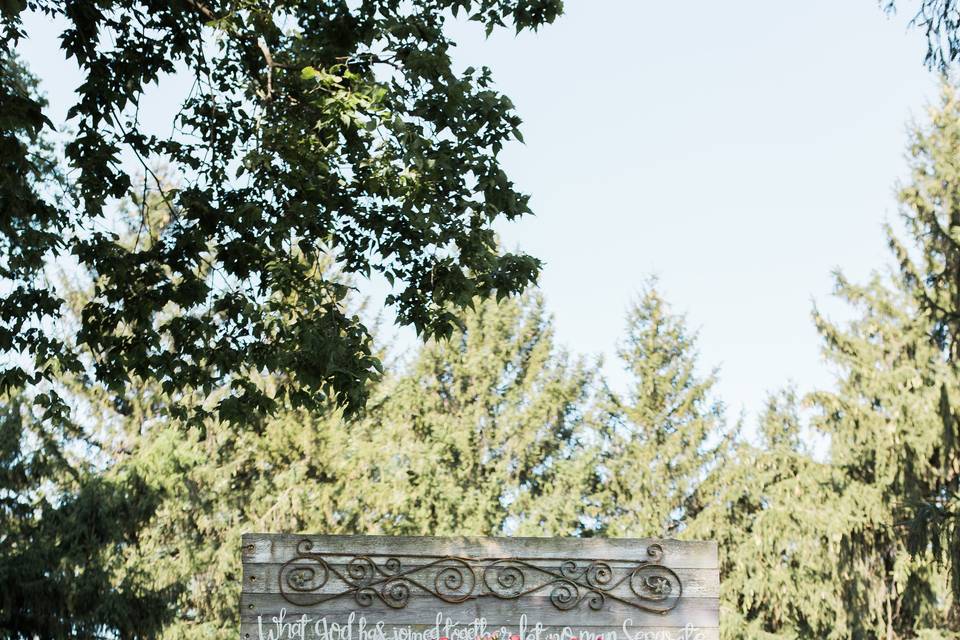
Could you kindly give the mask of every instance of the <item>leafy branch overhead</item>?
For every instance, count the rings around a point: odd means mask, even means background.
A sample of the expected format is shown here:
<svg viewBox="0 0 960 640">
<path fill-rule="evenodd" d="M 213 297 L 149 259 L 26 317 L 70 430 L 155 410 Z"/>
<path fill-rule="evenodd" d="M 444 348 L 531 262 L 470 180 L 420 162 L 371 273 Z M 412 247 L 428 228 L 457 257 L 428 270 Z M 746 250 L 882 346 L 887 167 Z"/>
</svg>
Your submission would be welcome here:
<svg viewBox="0 0 960 640">
<path fill-rule="evenodd" d="M 960 3 L 956 0 L 880 0 L 879 4 L 889 13 L 895 13 L 899 7 L 905 9 L 910 18 L 910 26 L 923 32 L 927 41 L 925 61 L 928 67 L 944 71 L 960 56 Z"/>
<path fill-rule="evenodd" d="M 528 214 L 528 196 L 519 193 L 500 165 L 497 154 L 508 141 L 520 138 L 520 121 L 508 99 L 494 90 L 488 69 L 454 71 L 445 26 L 456 13 L 493 28 L 535 29 L 554 20 L 562 9 L 560 0 L 364 0 L 360 2 L 115 1 L 66 3 L 37 0 L 2 5 L 3 42 L 6 47 L 26 36 L 20 15 L 24 8 L 66 21 L 60 44 L 85 77 L 68 116 L 72 133 L 64 149 L 71 182 L 52 184 L 42 137 L 52 127 L 25 72 L 0 78 L 4 177 L 0 184 L 1 274 L 11 292 L 0 303 L 0 349 L 25 355 L 0 369 L 0 390 L 50 380 L 56 371 L 81 372 L 79 353 L 91 353 L 95 378 L 117 391 L 132 377 L 157 380 L 172 394 L 232 389 L 217 408 L 225 419 L 276 409 L 278 403 L 314 409 L 331 398 L 353 410 L 365 404 L 367 382 L 380 370 L 365 323 L 343 309 L 344 287 L 322 276 L 317 266 L 325 255 L 333 255 L 341 272 L 385 277 L 395 288 L 385 302 L 394 306 L 399 321 L 430 337 L 451 333 L 456 310 L 478 296 L 513 294 L 535 280 L 540 263 L 530 256 L 500 251 L 491 223 Z M 137 190 L 123 162 L 133 159 L 148 178 L 142 189 L 158 193 L 170 215 L 150 245 L 121 246 L 109 212 L 113 203 Z M 48 330 L 63 314 L 63 300 L 43 276 L 50 259 L 72 255 L 93 278 L 93 295 L 83 310 L 75 350 Z M 169 137 L 156 136 L 140 124 L 138 109 L 148 86 L 186 68 L 194 78 Z M 254 381 L 262 373 L 282 375 L 275 393 L 268 396 Z M 153 173 L 152 167 L 167 166 L 176 190 Z M 64 407 L 53 394 L 45 398 L 53 414 Z"/>
</svg>

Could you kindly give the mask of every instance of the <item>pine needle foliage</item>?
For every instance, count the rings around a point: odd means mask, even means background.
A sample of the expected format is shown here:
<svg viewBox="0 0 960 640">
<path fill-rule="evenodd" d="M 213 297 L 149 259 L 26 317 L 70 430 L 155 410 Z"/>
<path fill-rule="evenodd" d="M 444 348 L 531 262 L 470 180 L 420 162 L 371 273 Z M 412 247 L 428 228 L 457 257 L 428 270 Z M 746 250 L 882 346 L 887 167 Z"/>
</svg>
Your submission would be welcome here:
<svg viewBox="0 0 960 640">
<path fill-rule="evenodd" d="M 901 419 L 909 424 L 919 415 L 937 417 L 939 434 L 936 447 L 911 450 L 906 470 L 911 481 L 903 498 L 907 499 L 910 512 L 907 540 L 911 551 L 920 558 L 929 553 L 950 569 L 954 598 L 960 597 L 960 547 L 957 522 L 960 517 L 960 449 L 957 444 L 960 431 L 960 400 L 957 382 L 960 378 L 960 98 L 954 85 L 944 82 L 939 103 L 929 109 L 927 122 L 913 127 L 909 158 L 911 169 L 910 179 L 900 190 L 901 215 L 907 231 L 903 239 L 889 232 L 890 245 L 898 261 L 903 285 L 913 299 L 917 323 L 929 333 L 936 352 L 927 356 L 939 360 L 944 373 L 932 383 L 935 387 L 933 393 L 915 394 L 917 404 Z"/>
<path fill-rule="evenodd" d="M 630 376 L 630 387 L 624 396 L 608 391 L 602 428 L 603 450 L 600 467 L 603 481 L 598 493 L 600 533 L 610 536 L 667 537 L 677 535 L 703 506 L 698 489 L 723 458 L 728 441 L 722 405 L 714 396 L 716 371 L 701 376 L 698 368 L 695 333 L 690 331 L 683 316 L 674 314 L 652 281 L 628 311 L 626 332 L 619 355 Z"/>
<path fill-rule="evenodd" d="M 693 538 L 717 540 L 721 563 L 721 630 L 724 640 L 791 638 L 850 638 L 850 622 L 835 571 L 838 536 L 831 504 L 834 494 L 829 465 L 816 461 L 806 446 L 799 411 L 799 399 L 791 389 L 769 396 L 755 439 L 738 439 L 727 459 L 701 491 L 710 499 L 686 532 Z"/>
<path fill-rule="evenodd" d="M 829 438 L 829 458 L 834 495 L 829 503 L 831 527 L 837 537 L 833 553 L 837 572 L 834 582 L 841 586 L 851 636 L 871 638 L 951 638 L 958 629 L 944 576 L 933 565 L 929 547 L 910 555 L 903 525 L 909 507 L 921 501 L 941 480 L 942 424 L 938 409 L 941 390 L 945 385 L 956 388 L 954 373 L 929 335 L 930 324 L 925 321 L 910 291 L 876 277 L 865 285 L 854 285 L 840 276 L 837 281 L 837 294 L 857 310 L 855 319 L 843 326 L 815 313 L 815 320 L 824 342 L 824 355 L 838 373 L 835 389 L 813 393 L 809 399 L 816 413 L 812 424 Z"/>
</svg>

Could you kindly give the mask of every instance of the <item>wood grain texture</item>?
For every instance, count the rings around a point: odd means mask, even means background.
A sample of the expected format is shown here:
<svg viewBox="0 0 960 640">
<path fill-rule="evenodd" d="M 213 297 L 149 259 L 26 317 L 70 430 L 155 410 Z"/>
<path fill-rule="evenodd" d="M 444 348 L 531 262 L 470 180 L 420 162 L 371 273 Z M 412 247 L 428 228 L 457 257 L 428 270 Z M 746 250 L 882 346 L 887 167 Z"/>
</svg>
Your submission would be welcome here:
<svg viewBox="0 0 960 640">
<path fill-rule="evenodd" d="M 622 539 L 341 536 L 281 534 L 245 534 L 242 545 L 244 575 L 241 599 L 241 639 L 282 640 L 299 638 L 319 640 L 472 640 L 496 634 L 503 640 L 714 640 L 719 637 L 719 573 L 716 543 L 670 540 Z"/>
<path fill-rule="evenodd" d="M 662 546 L 672 568 L 715 569 L 719 567 L 717 545 L 712 541 L 682 542 L 678 540 L 520 537 L 504 538 L 482 537 L 333 536 L 292 534 L 249 534 L 242 536 L 244 562 L 285 562 L 295 555 L 296 546 L 303 540 L 309 540 L 326 551 L 362 554 L 388 554 L 397 555 L 425 553 L 478 558 L 493 558 L 512 557 L 558 559 L 574 558 L 637 561 L 647 560 L 647 548 L 653 543 Z"/>
</svg>

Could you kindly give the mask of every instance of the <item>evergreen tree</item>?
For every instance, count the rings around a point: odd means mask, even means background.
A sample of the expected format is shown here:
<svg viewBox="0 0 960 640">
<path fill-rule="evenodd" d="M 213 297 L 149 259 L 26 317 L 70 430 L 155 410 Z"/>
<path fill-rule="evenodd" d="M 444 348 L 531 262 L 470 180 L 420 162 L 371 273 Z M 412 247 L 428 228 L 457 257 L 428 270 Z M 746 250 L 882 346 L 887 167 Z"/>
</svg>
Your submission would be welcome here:
<svg viewBox="0 0 960 640">
<path fill-rule="evenodd" d="M 721 630 L 724 640 L 752 640 L 782 638 L 835 639 L 852 638 L 848 618 L 857 612 L 847 609 L 835 569 L 837 548 L 833 490 L 828 464 L 815 461 L 806 445 L 798 414 L 797 399 L 792 390 L 770 397 L 761 419 L 756 441 L 738 440 L 728 460 L 716 470 L 702 490 L 706 500 L 704 508 L 686 529 L 691 538 L 716 540 L 719 546 L 721 573 Z"/>
<path fill-rule="evenodd" d="M 374 479 L 383 490 L 383 504 L 373 509 L 363 528 L 375 527 L 398 532 L 417 533 L 494 535 L 508 533 L 572 536 L 582 528 L 584 486 L 595 476 L 584 437 L 584 406 L 591 388 L 591 372 L 582 362 L 573 362 L 554 345 L 553 328 L 539 295 L 530 295 L 517 302 L 481 301 L 450 340 L 430 343 L 420 353 L 410 370 L 393 387 L 369 435 L 377 450 L 396 451 L 393 442 L 403 443 L 402 449 L 383 462 Z"/>
<path fill-rule="evenodd" d="M 626 338 L 618 353 L 632 376 L 632 385 L 625 398 L 610 393 L 603 430 L 603 451 L 600 469 L 602 479 L 597 494 L 600 531 L 607 536 L 675 536 L 702 506 L 697 490 L 724 455 L 727 444 L 722 405 L 713 398 L 715 371 L 702 378 L 697 371 L 696 335 L 690 332 L 683 317 L 673 313 L 652 284 L 628 312 Z"/>
<path fill-rule="evenodd" d="M 829 509 L 834 530 L 839 534 L 836 582 L 842 586 L 845 605 L 850 612 L 849 623 L 852 638 L 946 638 L 959 628 L 951 618 L 944 577 L 931 566 L 929 548 L 910 557 L 900 528 L 905 508 L 931 494 L 941 481 L 942 423 L 938 408 L 959 388 L 954 368 L 944 359 L 941 349 L 929 339 L 930 327 L 910 290 L 886 285 L 878 276 L 865 286 L 854 285 L 838 277 L 838 295 L 858 310 L 856 318 L 844 327 L 815 314 L 816 323 L 824 341 L 824 355 L 839 373 L 835 390 L 814 393 L 810 399 L 818 412 L 813 425 L 830 438 L 829 458 L 836 495 Z"/>
<path fill-rule="evenodd" d="M 102 474 L 89 453 L 98 451 L 99 441 L 75 423 L 48 424 L 32 411 L 33 404 L 15 396 L 0 400 L 0 637 L 27 640 L 39 638 L 151 638 L 167 621 L 172 611 L 168 604 L 178 588 L 175 582 L 156 581 L 148 588 L 141 572 L 123 570 L 123 554 L 138 543 L 138 534 L 153 514 L 159 497 L 139 475 L 130 469 L 118 473 Z"/>
<path fill-rule="evenodd" d="M 944 83 L 940 104 L 929 111 L 929 123 L 913 128 L 910 149 L 911 179 L 899 192 L 902 215 L 907 231 L 905 242 L 889 232 L 890 244 L 898 259 L 904 285 L 914 299 L 918 324 L 928 331 L 937 350 L 928 357 L 948 362 L 950 373 L 940 383 L 935 394 L 913 392 L 911 396 L 918 405 L 911 407 L 911 420 L 917 415 L 939 414 L 940 434 L 936 447 L 912 451 L 906 464 L 912 478 L 906 488 L 912 514 L 908 540 L 911 551 L 922 557 L 931 549 L 936 558 L 951 567 L 953 596 L 960 598 L 960 494 L 960 399 L 956 382 L 960 377 L 960 97 L 952 85 Z"/>
<path fill-rule="evenodd" d="M 909 292 L 875 278 L 865 286 L 856 286 L 838 276 L 837 295 L 858 310 L 854 320 L 842 326 L 815 312 L 815 320 L 824 342 L 824 357 L 837 373 L 836 388 L 811 394 L 806 401 L 815 412 L 811 426 L 828 439 L 820 461 L 804 442 L 810 440 L 800 425 L 796 400 L 790 392 L 768 402 L 757 444 L 738 442 L 735 455 L 703 487 L 700 495 L 711 496 L 708 505 L 688 526 L 690 536 L 718 539 L 721 551 L 723 631 L 724 638 L 850 638 L 874 640 L 955 638 L 958 630 L 944 576 L 931 566 L 930 555 L 909 556 L 900 527 L 904 507 L 926 493 L 937 481 L 942 428 L 936 405 L 944 388 L 958 388 L 952 371 L 929 338 L 929 324 L 923 321 Z"/>
</svg>

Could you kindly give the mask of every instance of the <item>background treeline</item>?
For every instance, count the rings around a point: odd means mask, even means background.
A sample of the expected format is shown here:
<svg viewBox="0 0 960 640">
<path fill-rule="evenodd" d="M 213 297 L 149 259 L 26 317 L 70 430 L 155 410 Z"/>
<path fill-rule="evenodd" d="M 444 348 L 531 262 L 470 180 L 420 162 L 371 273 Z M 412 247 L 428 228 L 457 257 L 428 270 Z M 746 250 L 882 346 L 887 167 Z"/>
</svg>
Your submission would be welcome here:
<svg viewBox="0 0 960 640">
<path fill-rule="evenodd" d="M 3 535 L 0 584 L 6 634 L 14 637 L 104 635 L 186 638 L 234 637 L 238 615 L 240 532 L 253 530 L 341 533 L 622 536 L 668 536 L 717 539 L 721 548 L 724 638 L 949 638 L 960 626 L 945 574 L 932 562 L 936 544 L 908 554 L 910 509 L 923 504 L 914 532 L 943 524 L 948 549 L 955 550 L 949 500 L 957 475 L 955 406 L 960 388 L 950 354 L 955 347 L 954 317 L 931 312 L 956 309 L 960 215 L 960 108 L 949 87 L 929 124 L 914 133 L 913 180 L 901 192 L 908 237 L 889 236 L 900 267 L 860 285 L 837 277 L 837 295 L 850 304 L 854 320 L 838 325 L 815 312 L 826 361 L 837 374 L 835 386 L 800 398 L 789 389 L 771 395 L 758 425 L 732 425 L 714 391 L 716 374 L 697 361 L 696 335 L 650 283 L 627 312 L 619 353 L 632 381 L 624 394 L 608 389 L 595 362 L 571 355 L 556 343 L 543 299 L 534 292 L 514 299 L 477 301 L 451 338 L 427 343 L 405 363 L 389 366 L 363 415 L 346 418 L 338 411 L 298 411 L 242 423 L 206 422 L 187 426 L 171 416 L 174 399 L 156 383 L 131 382 L 120 395 L 79 376 L 61 376 L 61 392 L 73 399 L 74 421 L 40 427 L 33 404 L 5 398 L 0 446 L 0 513 Z M 149 238 L 160 234 L 168 219 L 163 207 L 151 207 Z M 85 279 L 73 273 L 66 282 L 81 309 Z"/>
<path fill-rule="evenodd" d="M 772 393 L 756 425 L 734 423 L 714 390 L 717 373 L 698 360 L 696 334 L 651 282 L 629 309 L 618 344 L 631 383 L 624 393 L 608 388 L 596 362 L 571 354 L 555 342 L 551 318 L 537 292 L 498 301 L 477 299 L 450 338 L 429 342 L 370 385 L 367 410 L 345 417 L 340 410 L 297 410 L 246 420 L 181 422 L 173 408 L 190 402 L 214 406 L 219 398 L 133 379 L 118 391 L 76 372 L 55 375 L 57 391 L 71 402 L 71 420 L 39 421 L 35 397 L 4 396 L 0 429 L 0 634 L 6 637 L 106 637 L 233 638 L 237 626 L 241 531 L 340 533 L 623 536 L 665 536 L 718 539 L 722 565 L 722 626 L 724 638 L 960 638 L 953 559 L 960 551 L 955 529 L 960 465 L 958 424 L 960 329 L 960 99 L 948 85 L 939 104 L 911 135 L 911 178 L 900 190 L 905 234 L 888 233 L 894 263 L 862 284 L 836 278 L 836 295 L 850 306 L 852 320 L 838 323 L 814 311 L 826 365 L 837 375 L 832 387 L 801 396 L 789 388 Z M 138 215 L 117 245 L 133 253 L 161 235 L 171 211 L 147 202 L 146 231 Z M 62 277 L 79 314 L 92 283 L 75 271 Z M 247 372 L 266 394 L 283 380 Z M 343 304 L 362 314 L 362 301 L 347 296 Z"/>
</svg>

